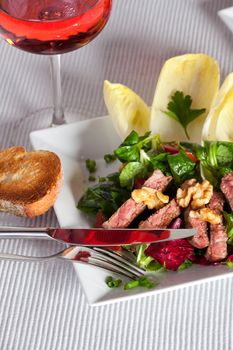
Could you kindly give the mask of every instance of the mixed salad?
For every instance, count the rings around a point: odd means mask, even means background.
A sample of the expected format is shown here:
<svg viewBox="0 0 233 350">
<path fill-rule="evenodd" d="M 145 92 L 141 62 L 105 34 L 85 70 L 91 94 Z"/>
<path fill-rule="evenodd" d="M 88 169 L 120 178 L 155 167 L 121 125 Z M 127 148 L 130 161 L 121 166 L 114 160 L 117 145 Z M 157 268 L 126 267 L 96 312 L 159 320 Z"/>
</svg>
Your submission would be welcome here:
<svg viewBox="0 0 233 350">
<path fill-rule="evenodd" d="M 180 270 L 190 267 L 193 263 L 206 264 L 224 264 L 233 267 L 233 148 L 232 109 L 233 87 L 233 73 L 228 74 L 219 90 L 220 75 L 219 64 L 211 57 L 204 54 L 187 54 L 171 58 L 164 63 L 157 82 L 153 102 L 150 108 L 140 96 L 123 84 L 113 84 L 108 81 L 104 82 L 104 101 L 115 129 L 123 141 L 113 154 L 105 155 L 105 162 L 111 162 L 116 160 L 120 163 L 118 172 L 99 178 L 98 183 L 88 188 L 78 203 L 78 208 L 96 218 L 96 226 L 107 228 L 124 228 L 128 227 L 147 228 L 195 228 L 197 233 L 190 239 L 183 239 L 153 244 L 145 244 L 123 248 L 131 251 L 135 256 L 138 265 L 148 271 L 167 270 Z M 96 180 L 96 162 L 88 159 L 87 166 L 90 172 L 89 181 Z M 121 285 L 119 281 L 111 278 L 106 283 L 112 287 Z M 150 283 L 144 280 L 133 284 L 149 287 Z M 175 139 L 183 142 L 171 142 Z"/>
<path fill-rule="evenodd" d="M 105 156 L 105 162 L 120 161 L 119 171 L 100 178 L 98 183 L 88 188 L 78 203 L 78 208 L 88 214 L 96 217 L 96 226 L 101 227 L 170 227 L 174 228 L 191 227 L 197 228 L 197 235 L 192 240 L 183 239 L 147 245 L 147 244 L 125 247 L 135 254 L 137 264 L 148 271 L 156 271 L 160 269 L 177 270 L 182 270 L 190 266 L 194 263 L 207 264 L 215 264 L 224 263 L 232 268 L 233 262 L 233 201 L 233 142 L 205 142 L 202 146 L 197 144 L 181 142 L 163 142 L 158 135 L 153 135 L 149 132 L 140 137 L 137 132 L 132 131 L 113 153 Z M 149 187 L 154 194 L 160 193 L 166 200 L 151 206 L 144 199 L 136 200 L 135 191 L 143 191 Z M 95 169 L 95 161 L 87 160 L 87 166 L 92 174 Z M 188 195 L 190 200 L 184 206 L 181 199 L 187 198 Z M 150 179 L 154 179 L 153 186 L 149 186 Z M 199 205 L 193 205 L 196 199 L 200 201 Z M 186 192 L 186 197 L 178 195 Z M 135 215 L 135 204 L 138 209 Z M 133 212 L 130 211 L 133 203 Z M 160 191 L 155 187 L 159 185 Z M 154 226 L 149 226 L 152 221 Z"/>
</svg>

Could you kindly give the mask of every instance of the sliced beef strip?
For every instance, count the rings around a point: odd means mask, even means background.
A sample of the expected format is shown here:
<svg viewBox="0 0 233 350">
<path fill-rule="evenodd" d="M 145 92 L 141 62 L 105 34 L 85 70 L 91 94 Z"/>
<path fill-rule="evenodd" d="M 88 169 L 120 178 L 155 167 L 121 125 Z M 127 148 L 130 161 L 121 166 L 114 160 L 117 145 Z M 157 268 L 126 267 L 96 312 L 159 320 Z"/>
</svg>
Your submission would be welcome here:
<svg viewBox="0 0 233 350">
<path fill-rule="evenodd" d="M 153 172 L 153 173 L 145 182 L 143 185 L 144 187 L 148 187 L 156 190 L 161 192 L 165 191 L 165 190 L 169 184 L 172 180 L 172 177 L 170 176 L 165 176 L 162 172 L 162 171 L 158 169 Z"/>
<path fill-rule="evenodd" d="M 175 199 L 171 200 L 166 206 L 162 208 L 155 213 L 150 216 L 147 220 L 141 222 L 139 226 L 139 228 L 145 229 L 154 228 L 165 228 L 170 224 L 172 220 L 179 216 L 181 212 L 180 208 Z"/>
<path fill-rule="evenodd" d="M 137 203 L 131 198 L 130 198 L 111 216 L 109 220 L 105 221 L 102 226 L 105 228 L 124 228 L 128 227 L 133 220 L 134 219 L 145 209 L 145 207 L 143 203 Z"/>
<path fill-rule="evenodd" d="M 230 206 L 232 211 L 233 211 L 233 172 L 231 172 L 223 177 L 221 181 L 221 185 L 220 186 L 221 190 L 229 203 Z"/>
<path fill-rule="evenodd" d="M 227 255 L 227 235 L 226 230 L 223 224 L 212 225 L 211 223 L 210 228 L 210 243 L 207 249 L 207 251 L 205 255 L 206 259 L 212 262 L 223 260 Z"/>
<path fill-rule="evenodd" d="M 223 194 L 220 192 L 214 191 L 212 196 L 208 205 L 209 208 L 214 210 L 218 212 L 222 212 L 223 210 L 225 201 L 224 198 Z"/>
<path fill-rule="evenodd" d="M 187 208 L 184 213 L 185 227 L 188 228 L 193 228 L 197 229 L 197 233 L 191 238 L 190 237 L 189 241 L 194 247 L 201 249 L 207 247 L 209 243 L 207 223 L 201 220 L 202 219 L 194 218 L 190 217 L 190 208 Z"/>
<path fill-rule="evenodd" d="M 227 239 L 228 239 L 226 230 L 223 224 L 224 223 L 221 223 L 216 225 L 210 224 L 210 243 L 207 249 L 206 256 L 205 254 L 206 259 L 212 262 L 223 260 L 227 255 Z M 224 199 L 222 193 L 218 192 L 214 192 L 212 197 L 208 206 L 209 208 L 215 210 L 219 215 L 223 211 L 224 203 Z"/>
<path fill-rule="evenodd" d="M 129 198 L 108 220 L 103 223 L 103 227 L 108 229 L 109 228 L 124 228 L 128 227 L 131 223 L 146 207 L 143 203 L 137 203 L 131 198 Z M 158 191 L 163 192 L 171 181 L 173 177 L 169 176 L 165 176 L 161 171 L 157 169 L 153 173 L 145 182 L 143 186 L 152 188 Z"/>
</svg>

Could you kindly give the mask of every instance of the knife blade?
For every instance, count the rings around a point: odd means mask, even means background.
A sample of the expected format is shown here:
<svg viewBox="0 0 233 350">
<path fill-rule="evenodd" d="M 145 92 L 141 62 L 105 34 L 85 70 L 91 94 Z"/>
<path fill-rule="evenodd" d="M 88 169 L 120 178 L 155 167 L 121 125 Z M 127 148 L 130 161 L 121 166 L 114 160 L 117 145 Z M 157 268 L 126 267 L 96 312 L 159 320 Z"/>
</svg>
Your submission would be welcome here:
<svg viewBox="0 0 233 350">
<path fill-rule="evenodd" d="M 0 238 L 23 238 L 46 239 L 51 238 L 63 243 L 67 243 L 71 245 L 90 246 L 117 246 L 137 244 L 148 243 L 153 243 L 192 237 L 197 231 L 196 229 L 132 229 L 114 229 L 92 228 L 41 228 L 19 227 L 0 227 Z"/>
</svg>

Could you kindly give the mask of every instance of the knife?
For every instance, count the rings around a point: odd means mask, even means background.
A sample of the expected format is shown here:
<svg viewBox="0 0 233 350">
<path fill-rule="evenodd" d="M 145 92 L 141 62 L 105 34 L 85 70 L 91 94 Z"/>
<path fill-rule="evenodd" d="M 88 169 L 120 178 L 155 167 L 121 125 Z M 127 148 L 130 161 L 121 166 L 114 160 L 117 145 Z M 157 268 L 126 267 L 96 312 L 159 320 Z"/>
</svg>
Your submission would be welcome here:
<svg viewBox="0 0 233 350">
<path fill-rule="evenodd" d="M 20 239 L 53 239 L 57 241 L 71 245 L 90 246 L 117 246 L 137 244 L 148 243 L 153 243 L 192 237 L 197 231 L 196 229 L 133 229 L 121 229 L 85 228 L 48 228 L 12 227 L 2 226 L 0 229 L 0 238 L 5 239 L 13 238 Z"/>
</svg>

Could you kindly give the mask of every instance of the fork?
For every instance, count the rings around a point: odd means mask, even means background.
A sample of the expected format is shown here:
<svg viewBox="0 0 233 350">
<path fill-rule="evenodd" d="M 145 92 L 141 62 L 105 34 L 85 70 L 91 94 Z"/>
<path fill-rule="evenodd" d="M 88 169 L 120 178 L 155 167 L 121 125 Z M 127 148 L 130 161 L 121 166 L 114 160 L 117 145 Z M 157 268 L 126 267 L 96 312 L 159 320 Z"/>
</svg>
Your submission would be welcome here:
<svg viewBox="0 0 233 350">
<path fill-rule="evenodd" d="M 64 259 L 70 261 L 77 263 L 91 265 L 123 276 L 132 279 L 136 279 L 144 275 L 146 272 L 134 264 L 130 258 L 125 256 L 119 252 L 115 252 L 111 250 L 103 248 L 95 247 L 88 247 L 70 246 L 52 255 L 46 256 L 38 256 L 40 257 L 20 255 L 16 254 L 0 253 L 0 259 L 35 262 L 43 262 L 52 260 L 58 258 Z"/>
</svg>

